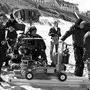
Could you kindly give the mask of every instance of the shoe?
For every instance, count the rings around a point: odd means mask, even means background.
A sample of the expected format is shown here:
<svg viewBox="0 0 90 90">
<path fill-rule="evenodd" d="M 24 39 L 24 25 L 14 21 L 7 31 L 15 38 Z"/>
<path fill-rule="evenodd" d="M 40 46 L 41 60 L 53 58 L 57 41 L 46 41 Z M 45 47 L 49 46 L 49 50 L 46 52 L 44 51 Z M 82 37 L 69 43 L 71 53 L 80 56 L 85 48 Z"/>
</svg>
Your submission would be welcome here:
<svg viewBox="0 0 90 90">
<path fill-rule="evenodd" d="M 5 82 L 1 77 L 0 78 L 0 82 Z"/>
</svg>

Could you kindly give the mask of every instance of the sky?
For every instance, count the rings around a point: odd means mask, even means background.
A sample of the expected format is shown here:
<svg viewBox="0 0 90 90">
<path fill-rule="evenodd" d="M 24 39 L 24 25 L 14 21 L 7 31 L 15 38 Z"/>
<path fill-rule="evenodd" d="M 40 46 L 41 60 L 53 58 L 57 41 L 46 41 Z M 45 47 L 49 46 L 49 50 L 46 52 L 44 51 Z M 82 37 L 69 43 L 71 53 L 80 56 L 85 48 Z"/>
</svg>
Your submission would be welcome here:
<svg viewBox="0 0 90 90">
<path fill-rule="evenodd" d="M 78 4 L 78 7 L 80 11 L 86 12 L 87 10 L 90 11 L 90 0 L 65 0 L 63 1 L 68 1 L 69 2 Z"/>
</svg>

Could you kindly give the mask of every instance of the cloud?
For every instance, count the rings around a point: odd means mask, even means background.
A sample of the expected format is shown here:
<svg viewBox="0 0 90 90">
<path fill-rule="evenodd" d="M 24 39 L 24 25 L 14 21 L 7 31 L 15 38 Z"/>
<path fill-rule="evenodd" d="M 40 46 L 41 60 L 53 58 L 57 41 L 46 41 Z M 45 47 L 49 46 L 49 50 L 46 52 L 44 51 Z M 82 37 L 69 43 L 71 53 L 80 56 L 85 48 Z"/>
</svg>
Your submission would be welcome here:
<svg viewBox="0 0 90 90">
<path fill-rule="evenodd" d="M 64 0 L 72 3 L 74 3 L 78 4 L 79 10 L 81 11 L 85 11 L 90 10 L 90 0 Z"/>
</svg>

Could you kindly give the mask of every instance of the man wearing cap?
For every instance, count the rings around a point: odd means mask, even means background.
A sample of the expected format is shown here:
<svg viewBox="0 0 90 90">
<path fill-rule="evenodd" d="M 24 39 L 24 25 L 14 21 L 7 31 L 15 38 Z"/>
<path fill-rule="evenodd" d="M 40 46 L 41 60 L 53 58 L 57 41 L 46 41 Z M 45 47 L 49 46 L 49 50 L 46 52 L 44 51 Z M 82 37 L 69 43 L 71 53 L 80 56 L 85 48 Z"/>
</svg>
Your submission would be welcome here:
<svg viewBox="0 0 90 90">
<path fill-rule="evenodd" d="M 47 35 L 51 36 L 50 49 L 50 57 L 52 61 L 51 66 L 55 66 L 55 65 L 52 58 L 54 57 L 52 56 L 54 47 L 55 45 L 55 52 L 57 55 L 58 51 L 58 45 L 59 37 L 61 36 L 61 32 L 59 27 L 58 26 L 58 22 L 56 20 L 54 23 L 54 27 L 53 27 L 49 30 L 49 34 Z"/>
<path fill-rule="evenodd" d="M 85 28 L 85 24 L 86 22 L 81 19 L 78 19 L 75 23 L 70 29 L 71 30 L 66 31 L 65 36 L 64 34 L 61 38 L 62 41 L 66 40 L 66 38 L 67 38 L 71 35 L 72 35 L 73 43 L 74 50 L 75 60 L 76 61 L 75 66 L 75 70 L 74 74 L 77 76 L 81 76 L 79 77 L 83 76 L 84 63 L 83 58 L 83 51 L 84 53 L 83 48 L 83 39 L 86 32 Z"/>
</svg>

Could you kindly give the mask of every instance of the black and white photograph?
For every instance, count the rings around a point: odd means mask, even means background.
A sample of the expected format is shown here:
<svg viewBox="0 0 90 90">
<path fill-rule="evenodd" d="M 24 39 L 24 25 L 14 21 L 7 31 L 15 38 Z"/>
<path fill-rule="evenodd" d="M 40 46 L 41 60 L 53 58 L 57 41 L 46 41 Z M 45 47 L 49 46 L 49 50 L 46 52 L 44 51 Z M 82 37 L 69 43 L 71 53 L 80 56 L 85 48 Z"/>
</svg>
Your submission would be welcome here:
<svg viewBox="0 0 90 90">
<path fill-rule="evenodd" d="M 90 90 L 90 1 L 88 0 L 0 0 L 0 90 Z"/>
</svg>

